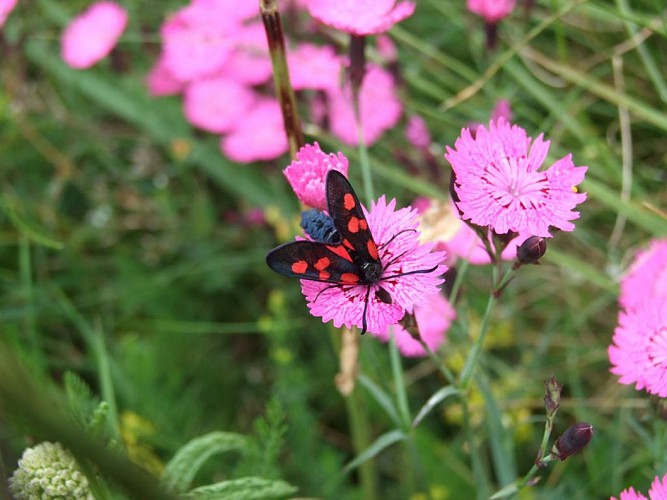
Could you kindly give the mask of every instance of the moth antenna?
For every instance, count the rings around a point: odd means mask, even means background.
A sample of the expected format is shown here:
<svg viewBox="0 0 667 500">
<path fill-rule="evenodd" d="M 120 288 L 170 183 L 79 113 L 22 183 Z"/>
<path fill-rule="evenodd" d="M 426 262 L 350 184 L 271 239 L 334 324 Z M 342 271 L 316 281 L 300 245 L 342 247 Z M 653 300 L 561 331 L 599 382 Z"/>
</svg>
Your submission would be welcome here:
<svg viewBox="0 0 667 500">
<path fill-rule="evenodd" d="M 435 271 L 438 267 L 437 265 L 429 269 L 424 269 L 411 271 L 402 273 L 398 273 L 390 276 L 384 277 L 380 281 L 385 281 L 389 279 L 399 277 L 416 274 L 422 274 L 429 273 Z"/>
<path fill-rule="evenodd" d="M 379 248 L 381 248 L 388 245 L 397 237 L 403 233 L 408 232 L 417 232 L 417 230 L 415 229 L 405 229 L 400 231 L 394 235 L 386 242 L 381 245 L 379 245 Z"/>
<path fill-rule="evenodd" d="M 367 291 L 365 299 L 364 307 L 362 317 L 362 329 L 360 334 L 362 335 L 366 333 L 367 329 L 367 325 L 366 316 L 369 299 L 370 295 L 371 287 L 369 284 L 367 287 Z"/>
</svg>

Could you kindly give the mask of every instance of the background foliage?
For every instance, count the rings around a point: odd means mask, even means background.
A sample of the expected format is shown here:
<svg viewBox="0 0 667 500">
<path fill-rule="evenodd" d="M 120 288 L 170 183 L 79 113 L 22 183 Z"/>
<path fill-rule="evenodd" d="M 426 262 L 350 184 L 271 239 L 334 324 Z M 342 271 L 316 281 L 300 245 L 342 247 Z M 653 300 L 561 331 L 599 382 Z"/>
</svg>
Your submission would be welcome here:
<svg viewBox="0 0 667 500">
<path fill-rule="evenodd" d="M 195 485 L 247 474 L 282 479 L 298 487 L 298 495 L 328 498 L 366 498 L 373 490 L 361 489 L 359 471 L 342 469 L 358 453 L 350 429 L 360 417 L 370 440 L 392 429 L 394 424 L 370 392 L 359 386 L 351 399 L 339 395 L 333 381 L 338 368 L 336 332 L 308 314 L 298 285 L 270 272 L 263 262 L 267 250 L 293 235 L 298 206 L 280 171 L 290 160 L 243 166 L 230 163 L 219 151 L 216 139 L 196 133 L 185 123 L 178 98 L 150 99 L 143 82 L 159 48 L 157 29 L 165 14 L 182 3 L 126 2 L 131 24 L 114 56 L 86 72 L 71 70 L 58 57 L 60 29 L 87 1 L 21 1 L 1 33 L 0 156 L 0 313 L 2 338 L 39 384 L 61 383 L 65 371 L 75 372 L 111 406 L 109 419 L 121 430 L 130 458 L 155 473 L 189 440 L 216 430 L 253 435 L 259 445 L 245 461 L 230 453 L 210 460 L 195 479 Z M 370 149 L 376 190 L 407 204 L 417 195 L 446 196 L 448 167 L 441 154 L 468 122 L 485 122 L 497 99 L 510 99 L 514 120 L 534 136 L 544 132 L 552 142 L 551 160 L 572 152 L 576 164 L 590 166 L 583 190 L 589 192 L 576 232 L 556 235 L 541 265 L 523 268 L 496 308 L 483 360 L 469 396 L 470 414 L 464 416 L 455 400 L 448 400 L 423 420 L 405 443 L 388 447 L 371 461 L 376 494 L 385 498 L 457 498 L 492 492 L 531 468 L 542 434 L 544 381 L 554 374 L 566 387 L 556 434 L 578 420 L 593 423 L 596 437 L 583 454 L 543 471 L 540 485 L 524 494 L 541 498 L 602 498 L 632 485 L 645 491 L 653 476 L 667 471 L 664 421 L 654 401 L 610 376 L 606 350 L 616 323 L 617 282 L 634 251 L 653 236 L 666 235 L 667 28 L 663 1 L 539 1 L 529 10 L 521 6 L 500 28 L 499 50 L 486 52 L 482 22 L 467 12 L 463 1 L 420 0 L 416 14 L 390 32 L 398 46 L 406 112 L 424 115 L 432 132 L 443 184 L 435 185 L 401 165 L 398 153 L 411 154 L 399 126 Z M 482 316 L 490 284 L 489 268 L 467 269 L 454 326 L 440 355 L 453 371 L 460 371 Z M 403 360 L 403 381 L 412 415 L 444 383 L 431 360 Z M 366 335 L 360 342 L 363 375 L 396 398 L 387 346 Z M 0 429 L 4 469 L 7 475 L 42 424 L 23 414 Z M 475 430 L 485 477 L 474 477 L 463 427 L 464 417 Z M 350 179 L 358 184 L 357 154 L 324 134 L 315 138 L 328 150 L 343 150 L 351 160 Z M 259 207 L 268 222 L 254 224 L 246 215 Z M 478 90 L 462 99 L 462 90 Z"/>
</svg>

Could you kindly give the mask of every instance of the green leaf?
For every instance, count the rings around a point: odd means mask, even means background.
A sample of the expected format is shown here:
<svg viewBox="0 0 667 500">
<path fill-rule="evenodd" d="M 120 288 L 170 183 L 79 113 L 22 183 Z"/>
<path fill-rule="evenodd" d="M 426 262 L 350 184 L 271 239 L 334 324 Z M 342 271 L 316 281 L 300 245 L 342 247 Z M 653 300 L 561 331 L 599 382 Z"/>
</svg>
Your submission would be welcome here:
<svg viewBox="0 0 667 500">
<path fill-rule="evenodd" d="M 508 497 L 518 492 L 519 491 L 515 483 L 510 483 L 512 484 L 507 485 L 498 491 L 489 498 L 489 500 L 496 500 Z"/>
<path fill-rule="evenodd" d="M 214 432 L 194 439 L 180 449 L 165 467 L 162 478 L 162 483 L 164 487 L 173 492 L 186 492 L 196 474 L 204 463 L 213 455 L 233 450 L 244 451 L 247 447 L 247 438 L 241 434 L 222 432 Z"/>
<path fill-rule="evenodd" d="M 348 472 L 369 460 L 394 443 L 405 440 L 407 436 L 402 430 L 393 430 L 382 435 L 375 440 L 372 444 L 345 466 L 344 471 Z"/>
<path fill-rule="evenodd" d="M 412 423 L 412 427 L 416 427 L 426 415 L 432 411 L 436 406 L 449 397 L 460 393 L 456 387 L 450 385 L 441 388 L 432 395 L 421 408 Z"/>
<path fill-rule="evenodd" d="M 361 373 L 358 378 L 360 384 L 366 388 L 375 400 L 385 411 L 395 425 L 400 427 L 402 423 L 398 410 L 388 393 L 386 392 L 368 377 Z"/>
<path fill-rule="evenodd" d="M 229 480 L 197 488 L 184 495 L 185 498 L 193 498 L 201 500 L 246 500 L 280 498 L 290 495 L 297 491 L 297 488 L 284 481 L 278 480 L 269 480 L 258 477 L 246 477 L 244 478 Z"/>
</svg>

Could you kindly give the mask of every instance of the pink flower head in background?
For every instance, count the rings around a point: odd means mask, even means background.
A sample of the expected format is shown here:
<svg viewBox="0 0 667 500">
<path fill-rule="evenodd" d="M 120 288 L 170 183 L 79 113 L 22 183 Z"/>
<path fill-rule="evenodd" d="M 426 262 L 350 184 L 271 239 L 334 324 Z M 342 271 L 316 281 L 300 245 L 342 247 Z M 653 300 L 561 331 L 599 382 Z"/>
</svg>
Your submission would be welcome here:
<svg viewBox="0 0 667 500">
<path fill-rule="evenodd" d="M 487 23 L 494 24 L 511 14 L 516 5 L 516 0 L 467 0 L 467 7 L 469 11 L 482 17 Z"/>
<path fill-rule="evenodd" d="M 496 122 L 490 122 L 488 130 L 480 126 L 474 139 L 468 129 L 464 129 L 455 144 L 455 149 L 448 147 L 445 157 L 451 164 L 456 177 L 454 188 L 459 200 L 457 206 L 464 219 L 482 227 L 487 226 L 499 234 L 515 232 L 551 238 L 550 226 L 566 231 L 573 231 L 574 225 L 570 221 L 578 218 L 579 214 L 571 209 L 586 199 L 586 194 L 576 192 L 575 186 L 583 180 L 588 167 L 575 167 L 570 154 L 558 160 L 543 172 L 539 170 L 545 160 L 549 147 L 549 141 L 544 141 L 542 135 L 533 141 L 520 126 L 511 125 L 501 118 Z"/>
<path fill-rule="evenodd" d="M 337 170 L 347 177 L 348 169 L 348 159 L 341 153 L 333 154 L 327 154 L 321 151 L 319 144 L 316 141 L 313 145 L 305 144 L 298 152 L 295 159 L 283 172 L 299 200 L 307 206 L 320 210 L 327 210 L 327 204 L 325 190 L 325 181 L 328 170 Z"/>
<path fill-rule="evenodd" d="M 221 139 L 221 147 L 226 156 L 232 160 L 242 163 L 249 163 L 274 159 L 288 151 L 288 144 L 284 128 L 283 119 L 279 105 L 275 99 L 265 98 L 260 98 L 230 133 Z"/>
<path fill-rule="evenodd" d="M 612 496 L 610 500 L 667 500 L 667 474 L 661 478 L 657 475 L 653 481 L 648 492 L 649 496 L 648 498 L 642 494 L 638 492 L 632 487 L 627 488 L 621 492 L 618 498 Z"/>
<path fill-rule="evenodd" d="M 406 138 L 410 144 L 418 148 L 427 148 L 431 143 L 431 136 L 425 121 L 421 116 L 413 115 L 408 120 L 405 132 Z"/>
<path fill-rule="evenodd" d="M 646 303 L 640 308 L 620 312 L 618 326 L 615 331 L 608 352 L 609 358 L 612 366 L 610 372 L 620 376 L 619 383 L 628 385 L 634 383 L 637 390 L 645 389 L 648 393 L 657 395 L 661 397 L 667 397 L 667 300 L 653 300 Z"/>
<path fill-rule="evenodd" d="M 108 1 L 102 1 L 91 5 L 88 9 L 77 16 L 68 24 L 63 33 L 61 41 L 61 54 L 64 61 L 70 66 L 77 69 L 84 69 L 90 67 L 108 55 L 117 43 L 126 26 L 128 18 L 127 12 L 118 4 Z"/>
<path fill-rule="evenodd" d="M 163 42 L 162 48 L 165 66 L 176 79 L 186 82 L 201 77 L 211 75 L 223 67 L 235 48 L 237 31 L 241 29 L 241 19 L 234 15 L 235 9 L 229 6 L 225 6 L 225 2 L 212 0 L 196 1 L 172 14 L 162 26 L 161 31 Z M 243 5 L 251 2 L 237 2 Z"/>
<path fill-rule="evenodd" d="M 427 198 L 417 198 L 411 205 L 420 212 L 421 224 L 421 234 L 420 238 L 422 242 L 436 242 L 436 248 L 447 251 L 448 265 L 454 265 L 457 257 L 474 265 L 484 265 L 492 262 L 484 244 L 476 232 L 460 219 L 456 207 L 452 201 L 431 200 Z M 517 248 L 529 235 L 519 235 L 508 243 L 501 255 L 501 259 L 505 261 L 512 261 L 516 259 Z"/>
<path fill-rule="evenodd" d="M 369 145 L 375 142 L 381 136 L 383 132 L 397 124 L 402 113 L 402 104 L 398 96 L 395 83 L 390 73 L 376 66 L 369 65 L 367 72 L 363 80 L 359 94 L 361 119 L 365 143 Z M 352 104 L 352 98 L 350 85 L 348 81 L 342 89 L 338 88 L 328 93 L 331 131 L 343 142 L 350 145 L 358 145 L 357 127 Z"/>
<path fill-rule="evenodd" d="M 16 7 L 17 0 L 0 0 L 0 27 L 3 26 L 7 18 L 12 11 Z"/>
<path fill-rule="evenodd" d="M 241 84 L 223 77 L 200 79 L 192 83 L 186 88 L 184 96 L 184 105 L 185 115 L 190 123 L 204 130 L 215 133 L 229 132 L 237 127 L 240 121 L 245 118 L 247 114 L 258 99 L 255 93 L 249 88 Z"/>
<path fill-rule="evenodd" d="M 175 95 L 180 93 L 185 89 L 185 84 L 181 81 L 175 78 L 164 62 L 164 57 L 160 56 L 146 78 L 146 84 L 151 95 L 155 97 L 160 96 Z"/>
<path fill-rule="evenodd" d="M 436 293 L 425 300 L 423 304 L 414 308 L 414 313 L 418 328 L 422 339 L 432 352 L 437 351 L 444 342 L 446 333 L 456 316 L 456 312 L 447 299 L 440 293 Z M 374 334 L 383 341 L 389 341 L 392 336 L 400 352 L 407 357 L 419 357 L 427 354 L 420 342 L 413 338 L 411 334 L 399 325 L 389 327 L 385 334 Z"/>
<path fill-rule="evenodd" d="M 403 1 L 397 4 L 395 0 L 309 0 L 308 7 L 310 14 L 319 21 L 336 29 L 356 35 L 368 35 L 381 33 L 387 31 L 395 24 L 412 15 L 416 6 L 415 2 Z"/>
<path fill-rule="evenodd" d="M 491 113 L 490 120 L 496 122 L 502 118 L 507 122 L 511 123 L 512 119 L 512 115 L 511 104 L 509 101 L 510 100 L 502 99 L 497 101 L 495 106 Z"/>
<path fill-rule="evenodd" d="M 652 240 L 648 249 L 638 252 L 627 274 L 621 281 L 619 302 L 626 310 L 638 308 L 648 301 L 654 300 L 667 302 L 667 238 Z"/>
<path fill-rule="evenodd" d="M 303 43 L 288 52 L 288 58 L 290 77 L 294 90 L 307 89 L 317 89 L 324 90 L 337 88 L 341 79 L 342 62 L 332 46 L 319 46 L 307 43 Z"/>
<path fill-rule="evenodd" d="M 382 196 L 377 202 L 373 203 L 369 212 L 364 209 L 368 224 L 378 248 L 380 259 L 386 267 L 383 272 L 383 276 L 387 276 L 414 271 L 435 268 L 431 272 L 400 276 L 381 282 L 381 286 L 392 298 L 390 305 L 377 296 L 380 284 L 371 285 L 366 315 L 367 331 L 376 334 L 384 334 L 388 326 L 395 324 L 407 313 L 412 313 L 415 307 L 422 305 L 434 294 L 438 292 L 438 287 L 444 280 L 440 277 L 447 269 L 442 263 L 445 256 L 444 252 L 431 252 L 433 244 L 419 244 L 418 222 L 416 211 L 410 208 L 395 210 L 396 200 L 388 202 Z M 306 298 L 312 315 L 319 317 L 325 322 L 332 320 L 335 327 L 362 327 L 368 285 L 331 286 L 326 283 L 305 280 L 301 280 L 302 291 Z"/>
</svg>

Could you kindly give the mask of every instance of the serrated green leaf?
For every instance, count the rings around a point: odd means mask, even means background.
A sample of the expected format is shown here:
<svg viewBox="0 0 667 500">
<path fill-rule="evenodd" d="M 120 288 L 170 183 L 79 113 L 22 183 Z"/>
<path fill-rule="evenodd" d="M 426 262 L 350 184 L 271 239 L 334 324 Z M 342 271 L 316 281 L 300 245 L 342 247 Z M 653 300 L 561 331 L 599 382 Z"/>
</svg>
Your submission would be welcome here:
<svg viewBox="0 0 667 500">
<path fill-rule="evenodd" d="M 254 500 L 278 498 L 283 498 L 296 492 L 297 488 L 284 481 L 278 480 L 270 480 L 257 477 L 248 477 L 237 479 L 229 480 L 197 488 L 186 493 L 184 498 L 193 498 L 201 500 Z"/>
<path fill-rule="evenodd" d="M 355 468 L 374 457 L 388 447 L 395 443 L 406 439 L 407 435 L 401 430 L 393 430 L 382 435 L 375 440 L 372 444 L 345 466 L 344 470 L 347 472 L 354 468 Z"/>
<path fill-rule="evenodd" d="M 244 451 L 247 447 L 247 438 L 240 434 L 224 432 L 213 432 L 192 440 L 179 450 L 166 466 L 161 480 L 164 487 L 173 492 L 186 492 L 194 477 L 202 465 L 213 455 L 234 450 Z"/>
<path fill-rule="evenodd" d="M 445 386 L 434 393 L 426 402 L 419 411 L 417 415 L 412 423 L 412 427 L 416 427 L 426 415 L 432 411 L 436 406 L 449 397 L 458 394 L 458 389 L 453 386 Z"/>
</svg>

